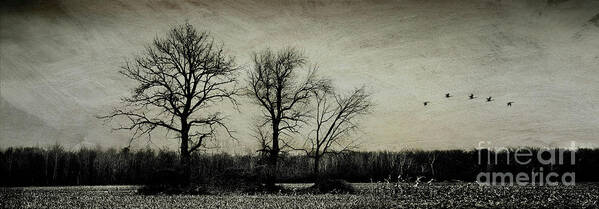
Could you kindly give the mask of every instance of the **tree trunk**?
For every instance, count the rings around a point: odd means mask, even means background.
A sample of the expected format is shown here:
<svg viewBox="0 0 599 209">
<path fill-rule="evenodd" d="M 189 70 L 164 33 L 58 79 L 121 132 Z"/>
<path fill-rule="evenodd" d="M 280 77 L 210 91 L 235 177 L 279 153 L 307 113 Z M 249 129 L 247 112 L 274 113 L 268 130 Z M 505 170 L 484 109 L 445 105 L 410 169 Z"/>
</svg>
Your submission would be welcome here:
<svg viewBox="0 0 599 209">
<path fill-rule="evenodd" d="M 272 149 L 270 152 L 268 164 L 267 174 L 266 185 L 269 188 L 274 188 L 277 179 L 278 169 L 277 162 L 278 164 L 279 152 L 279 136 L 278 127 L 279 123 L 277 122 L 273 122 L 273 140 Z"/>
<path fill-rule="evenodd" d="M 47 151 L 45 151 L 44 154 L 45 159 L 44 170 L 45 185 L 49 185 L 48 169 L 49 157 L 49 152 Z M 10 176 L 10 169 L 9 171 L 9 178 Z"/>
<path fill-rule="evenodd" d="M 58 164 L 58 151 L 57 151 L 53 154 L 55 154 L 54 162 L 53 175 L 52 180 L 53 178 L 53 184 L 57 184 L 57 180 Z"/>
<path fill-rule="evenodd" d="M 315 156 L 314 159 L 314 164 L 313 171 L 314 181 L 317 182 L 320 180 L 319 170 L 320 156 Z"/>
<path fill-rule="evenodd" d="M 180 163 L 182 167 L 183 175 L 183 177 L 182 182 L 184 186 L 190 185 L 191 181 L 191 158 L 189 150 L 189 140 L 188 132 L 184 131 L 181 136 L 181 150 Z"/>
<path fill-rule="evenodd" d="M 436 160 L 436 156 L 437 157 L 435 153 L 432 157 L 432 159 L 430 165 L 431 170 L 432 178 L 435 178 L 436 177 L 435 173 L 435 169 L 434 165 Z"/>
<path fill-rule="evenodd" d="M 277 178 L 277 174 L 278 170 L 277 168 L 279 152 L 274 150 L 272 150 L 269 157 L 268 166 L 267 176 L 266 183 L 267 188 L 274 188 L 276 183 Z"/>
</svg>

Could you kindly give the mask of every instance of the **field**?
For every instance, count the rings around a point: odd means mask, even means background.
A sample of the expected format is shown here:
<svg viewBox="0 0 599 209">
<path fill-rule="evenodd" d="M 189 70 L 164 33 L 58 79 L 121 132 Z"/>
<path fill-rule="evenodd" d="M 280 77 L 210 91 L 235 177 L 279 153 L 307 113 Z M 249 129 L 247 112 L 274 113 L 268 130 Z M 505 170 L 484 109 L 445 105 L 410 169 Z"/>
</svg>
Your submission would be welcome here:
<svg viewBox="0 0 599 209">
<path fill-rule="evenodd" d="M 417 186 L 408 184 L 372 183 L 374 184 L 354 184 L 359 192 L 355 194 L 269 194 L 259 195 L 237 194 L 196 196 L 182 195 L 159 195 L 147 196 L 135 194 L 136 186 L 95 186 L 2 188 L 0 194 L 1 199 L 0 208 L 259 208 L 412 208 L 428 208 L 451 207 L 471 208 L 475 207 L 494 208 L 597 208 L 599 197 L 599 184 L 578 184 L 574 186 L 483 186 L 468 183 L 450 184 L 437 183 L 433 184 L 421 184 Z M 286 187 L 299 188 L 309 186 L 305 184 L 287 184 Z"/>
</svg>

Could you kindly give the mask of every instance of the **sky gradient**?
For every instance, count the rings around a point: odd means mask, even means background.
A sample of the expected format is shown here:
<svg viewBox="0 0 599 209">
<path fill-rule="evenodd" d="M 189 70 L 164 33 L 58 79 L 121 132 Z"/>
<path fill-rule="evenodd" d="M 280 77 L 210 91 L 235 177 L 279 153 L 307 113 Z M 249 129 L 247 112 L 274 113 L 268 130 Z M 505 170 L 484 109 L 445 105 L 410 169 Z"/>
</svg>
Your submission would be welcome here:
<svg viewBox="0 0 599 209">
<path fill-rule="evenodd" d="M 237 64 L 247 70 L 251 67 L 250 53 L 269 47 L 276 49 L 288 46 L 302 48 L 311 63 L 319 65 L 320 75 L 330 77 L 338 88 L 343 89 L 364 85 L 374 94 L 373 101 L 376 105 L 371 116 L 363 120 L 362 132 L 355 136 L 362 139 L 362 150 L 398 150 L 411 148 L 434 149 L 473 148 L 481 141 L 488 141 L 499 146 L 568 146 L 572 140 L 581 146 L 594 147 L 599 146 L 599 6 L 598 0 L 546 1 L 494 0 L 318 1 L 284 0 L 231 1 L 87 0 L 54 0 L 50 1 L 8 1 L 3 3 L 0 24 L 0 147 L 45 145 L 59 143 L 69 147 L 91 146 L 114 147 L 127 146 L 130 133 L 124 132 L 111 133 L 110 128 L 94 117 L 109 112 L 135 83 L 117 73 L 124 60 L 138 54 L 155 36 L 163 36 L 170 26 L 188 21 L 198 29 L 209 31 L 236 60 Z M 242 98 L 240 112 L 226 109 L 238 140 L 223 139 L 218 142 L 225 150 L 237 153 L 251 152 L 257 148 L 250 134 L 251 122 L 258 116 L 257 107 Z M 176 147 L 177 142 L 158 133 L 152 139 L 152 147 Z M 496 101 L 487 103 L 482 97 L 493 96 Z M 141 139 L 135 146 L 144 147 L 148 143 Z M 467 99 L 470 92 L 480 97 L 474 100 Z M 514 101 L 512 108 L 505 105 L 508 101 Z M 455 97 L 445 98 L 445 93 L 451 93 Z M 432 102 L 426 107 L 422 106 L 423 101 Z"/>
</svg>

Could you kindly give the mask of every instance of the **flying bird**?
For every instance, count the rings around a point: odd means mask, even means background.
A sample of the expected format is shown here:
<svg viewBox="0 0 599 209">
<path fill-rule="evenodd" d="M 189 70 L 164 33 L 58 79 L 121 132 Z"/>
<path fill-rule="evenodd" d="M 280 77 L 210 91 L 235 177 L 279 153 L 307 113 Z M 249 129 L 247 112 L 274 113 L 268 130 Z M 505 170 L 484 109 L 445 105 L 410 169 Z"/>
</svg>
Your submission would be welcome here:
<svg viewBox="0 0 599 209">
<path fill-rule="evenodd" d="M 493 101 L 492 97 L 487 97 L 486 101 L 489 102 Z"/>
<path fill-rule="evenodd" d="M 451 97 L 450 93 L 446 93 L 445 96 L 446 98 L 450 98 Z"/>
<path fill-rule="evenodd" d="M 425 107 L 426 106 L 430 103 L 429 101 L 426 101 L 423 103 Z"/>
<path fill-rule="evenodd" d="M 507 106 L 511 106 L 510 107 L 512 106 L 513 102 L 509 102 L 508 101 Z"/>
<path fill-rule="evenodd" d="M 474 99 L 474 97 L 475 99 L 474 94 L 470 94 L 469 99 Z"/>
</svg>

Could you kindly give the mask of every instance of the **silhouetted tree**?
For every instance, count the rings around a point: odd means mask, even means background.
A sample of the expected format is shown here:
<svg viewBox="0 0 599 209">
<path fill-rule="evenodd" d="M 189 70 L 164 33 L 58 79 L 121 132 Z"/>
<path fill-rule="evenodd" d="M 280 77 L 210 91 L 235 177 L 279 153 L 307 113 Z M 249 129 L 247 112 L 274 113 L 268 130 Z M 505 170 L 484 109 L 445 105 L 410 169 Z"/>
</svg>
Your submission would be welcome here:
<svg viewBox="0 0 599 209">
<path fill-rule="evenodd" d="M 132 140 L 146 134 L 151 137 L 150 133 L 157 128 L 164 128 L 169 132 L 174 132 L 180 140 L 180 159 L 186 184 L 191 179 L 190 154 L 205 145 L 206 140 L 214 137 L 216 129 L 223 128 L 230 136 L 230 132 L 224 121 L 224 116 L 220 111 L 210 112 L 206 109 L 215 103 L 227 100 L 236 105 L 236 101 L 234 97 L 238 92 L 235 86 L 237 69 L 231 57 L 224 54 L 222 46 L 218 46 L 207 32 L 199 32 L 191 25 L 187 23 L 171 28 L 165 38 L 156 38 L 151 45 L 147 47 L 144 53 L 122 67 L 121 74 L 139 83 L 133 90 L 133 96 L 122 99 L 123 106 L 115 108 L 111 114 L 100 118 L 109 119 L 122 118 L 128 121 L 116 130 L 133 130 Z"/>
<path fill-rule="evenodd" d="M 316 89 L 322 88 L 328 84 L 325 80 L 318 79 L 315 74 L 316 68 L 309 69 L 305 74 L 305 78 L 301 78 L 300 68 L 306 64 L 306 59 L 297 49 L 291 48 L 287 48 L 277 52 L 268 49 L 253 54 L 253 59 L 254 65 L 249 74 L 248 94 L 251 99 L 261 107 L 264 119 L 260 126 L 270 126 L 272 137 L 268 140 L 263 141 L 270 143 L 262 146 L 268 154 L 267 186 L 273 186 L 276 180 L 277 170 L 277 162 L 279 158 L 279 154 L 285 143 L 281 142 L 281 135 L 284 134 L 296 133 L 299 126 L 304 123 L 309 116 L 309 108 L 307 108 L 311 97 Z"/>
<path fill-rule="evenodd" d="M 314 160 L 314 164 L 313 171 L 315 178 L 319 178 L 319 169 L 320 161 L 324 155 L 331 154 L 337 154 L 343 152 L 350 151 L 356 147 L 356 138 L 353 138 L 349 135 L 358 128 L 359 116 L 369 113 L 372 106 L 370 99 L 370 95 L 365 91 L 364 87 L 353 90 L 346 95 L 336 94 L 332 88 L 321 89 L 314 92 L 315 112 L 312 117 L 314 126 L 302 148 L 298 149 L 305 151 L 306 155 Z"/>
</svg>

